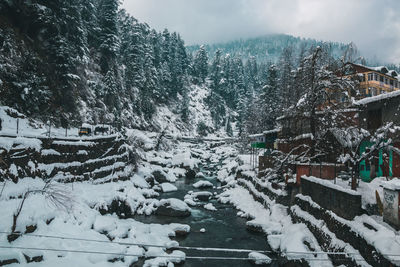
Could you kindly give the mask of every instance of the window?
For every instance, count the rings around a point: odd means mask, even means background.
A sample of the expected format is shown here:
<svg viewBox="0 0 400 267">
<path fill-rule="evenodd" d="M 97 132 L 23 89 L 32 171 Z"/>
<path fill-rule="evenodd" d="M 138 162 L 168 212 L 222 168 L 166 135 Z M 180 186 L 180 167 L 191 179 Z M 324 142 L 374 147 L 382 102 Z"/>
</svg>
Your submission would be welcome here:
<svg viewBox="0 0 400 267">
<path fill-rule="evenodd" d="M 378 81 L 378 75 L 375 73 L 373 73 L 373 77 L 374 75 L 373 80 Z"/>
<path fill-rule="evenodd" d="M 377 89 L 373 87 L 370 87 L 369 90 L 370 95 L 372 96 L 376 96 L 377 94 Z"/>
<path fill-rule="evenodd" d="M 368 73 L 368 80 L 371 81 L 372 81 L 374 77 L 373 73 Z"/>
<path fill-rule="evenodd" d="M 394 86 L 394 81 L 392 80 L 390 80 L 390 85 L 393 86 Z"/>
<path fill-rule="evenodd" d="M 384 80 L 385 84 L 389 84 L 389 79 L 385 77 Z"/>
<path fill-rule="evenodd" d="M 394 83 L 394 87 L 399 88 L 398 81 L 395 81 Z"/>
<path fill-rule="evenodd" d="M 379 75 L 380 80 L 379 78 L 380 83 L 381 82 L 384 82 L 384 77 L 381 75 Z"/>
</svg>

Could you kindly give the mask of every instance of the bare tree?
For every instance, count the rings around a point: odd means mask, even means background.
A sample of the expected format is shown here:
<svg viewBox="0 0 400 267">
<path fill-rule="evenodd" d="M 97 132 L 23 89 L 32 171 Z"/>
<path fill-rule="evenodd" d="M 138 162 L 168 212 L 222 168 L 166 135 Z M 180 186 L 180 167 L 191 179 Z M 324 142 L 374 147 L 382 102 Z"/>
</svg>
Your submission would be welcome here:
<svg viewBox="0 0 400 267">
<path fill-rule="evenodd" d="M 53 205 L 57 208 L 66 211 L 70 210 L 73 206 L 73 199 L 69 191 L 63 186 L 53 183 L 51 179 L 46 181 L 44 186 L 40 189 L 29 190 L 25 192 L 19 205 L 17 209 L 13 215 L 13 222 L 11 230 L 12 233 L 9 237 L 9 241 L 11 236 L 11 240 L 15 240 L 15 236 L 17 224 L 18 217 L 19 217 L 23 209 L 24 205 L 31 195 L 40 194 L 44 195 L 47 200 Z"/>
<path fill-rule="evenodd" d="M 339 157 L 339 161 L 345 164 L 349 164 L 352 175 L 352 181 L 351 188 L 356 191 L 359 168 L 362 161 L 367 160 L 372 160 L 375 155 L 381 150 L 387 148 L 391 148 L 392 143 L 392 139 L 390 136 L 400 129 L 391 122 L 381 127 L 371 134 L 370 132 L 362 128 L 354 126 L 336 130 L 336 136 L 341 139 L 342 142 L 346 149 Z M 362 144 L 367 141 L 372 144 L 371 145 L 366 152 L 360 153 L 360 149 Z"/>
</svg>

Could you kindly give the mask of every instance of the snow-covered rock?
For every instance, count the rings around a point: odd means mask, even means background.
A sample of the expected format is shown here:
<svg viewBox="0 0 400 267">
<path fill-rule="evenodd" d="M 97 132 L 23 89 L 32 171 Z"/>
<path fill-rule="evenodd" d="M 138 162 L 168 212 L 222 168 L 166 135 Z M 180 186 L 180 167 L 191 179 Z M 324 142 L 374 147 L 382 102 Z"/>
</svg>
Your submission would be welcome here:
<svg viewBox="0 0 400 267">
<path fill-rule="evenodd" d="M 203 206 L 203 207 L 208 210 L 213 211 L 217 211 L 217 210 L 212 203 L 209 203 Z"/>
<path fill-rule="evenodd" d="M 198 188 L 204 188 L 211 187 L 212 189 L 213 185 L 211 182 L 207 181 L 199 181 L 195 183 L 194 182 L 193 187 Z"/>
<path fill-rule="evenodd" d="M 183 201 L 178 199 L 172 198 L 168 198 L 170 199 L 164 199 L 159 202 L 157 207 L 156 214 L 161 215 L 175 217 L 183 217 L 190 216 L 191 214 L 191 210 L 189 206 Z"/>
<path fill-rule="evenodd" d="M 206 191 L 201 191 L 199 192 L 195 192 L 192 194 L 193 198 L 201 201 L 207 201 L 214 195 L 210 192 Z"/>
<path fill-rule="evenodd" d="M 171 192 L 176 191 L 178 190 L 176 186 L 170 183 L 163 183 L 160 185 L 163 192 Z"/>
<path fill-rule="evenodd" d="M 196 178 L 205 178 L 205 177 L 204 173 L 200 172 L 198 172 L 195 177 Z"/>
<path fill-rule="evenodd" d="M 265 264 L 269 264 L 273 261 L 269 257 L 263 254 L 256 252 L 250 252 L 248 256 L 251 261 L 253 262 L 257 265 Z"/>
</svg>

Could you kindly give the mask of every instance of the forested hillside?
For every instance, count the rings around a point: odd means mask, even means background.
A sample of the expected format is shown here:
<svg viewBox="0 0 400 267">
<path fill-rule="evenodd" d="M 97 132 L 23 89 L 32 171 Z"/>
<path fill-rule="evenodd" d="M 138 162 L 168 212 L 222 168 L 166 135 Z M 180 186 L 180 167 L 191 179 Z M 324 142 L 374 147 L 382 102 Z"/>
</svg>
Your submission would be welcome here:
<svg viewBox="0 0 400 267">
<path fill-rule="evenodd" d="M 208 53 L 213 54 L 219 49 L 224 53 L 232 55 L 239 55 L 246 60 L 253 57 L 260 62 L 278 62 L 285 48 L 290 47 L 294 50 L 298 51 L 306 48 L 323 44 L 324 42 L 313 39 L 309 39 L 282 34 L 271 34 L 255 38 L 237 40 L 224 43 L 210 44 L 205 46 Z M 336 57 L 341 56 L 346 49 L 348 45 L 336 42 L 330 42 L 329 45 L 331 54 Z M 196 51 L 199 47 L 198 45 L 188 46 L 188 51 Z"/>
<path fill-rule="evenodd" d="M 159 107 L 166 107 L 185 128 L 205 134 L 221 130 L 230 135 L 236 132 L 241 134 L 274 127 L 274 120 L 282 108 L 295 104 L 302 94 L 299 84 L 300 74 L 296 76 L 305 57 L 311 54 L 319 42 L 282 35 L 275 35 L 251 40 L 234 42 L 229 44 L 185 48 L 184 42 L 178 33 L 167 31 L 157 32 L 146 24 L 139 22 L 119 6 L 119 0 L 56 0 L 52 1 L 34 0 L 30 1 L 1 1 L 0 9 L 0 104 L 10 106 L 30 116 L 47 120 L 50 115 L 55 123 L 67 122 L 77 125 L 83 122 L 112 124 L 118 127 L 163 129 L 153 121 L 156 114 L 163 117 L 163 112 L 158 112 Z M 323 45 L 326 52 L 331 58 L 336 58 L 353 46 L 329 43 Z M 195 109 L 194 92 L 201 90 L 206 93 L 201 94 L 206 105 L 203 110 Z M 209 116 L 192 123 L 194 112 L 202 112 L 208 108 Z M 353 58 L 357 55 L 353 48 Z"/>
<path fill-rule="evenodd" d="M 177 33 L 164 32 L 158 33 L 129 15 L 123 10 L 119 10 L 119 0 L 101 0 L 37 1 L 1 1 L 0 6 L 0 50 L 0 76 L 2 81 L 0 92 L 2 104 L 13 106 L 30 115 L 43 116 L 56 113 L 80 120 L 99 122 L 106 120 L 133 127 L 142 125 L 152 117 L 156 105 L 175 99 L 178 94 L 184 95 L 190 61 L 187 55 L 183 41 Z"/>
</svg>

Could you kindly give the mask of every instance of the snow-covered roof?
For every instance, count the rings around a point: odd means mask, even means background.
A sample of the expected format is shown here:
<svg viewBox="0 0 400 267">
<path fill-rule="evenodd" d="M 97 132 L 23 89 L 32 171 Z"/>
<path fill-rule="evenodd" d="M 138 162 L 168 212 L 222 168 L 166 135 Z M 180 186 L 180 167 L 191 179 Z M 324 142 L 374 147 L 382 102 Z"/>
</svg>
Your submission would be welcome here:
<svg viewBox="0 0 400 267">
<path fill-rule="evenodd" d="M 276 129 L 265 131 L 262 133 L 265 134 L 277 133 L 281 131 L 281 128 L 276 128 Z"/>
<path fill-rule="evenodd" d="M 398 75 L 398 73 L 394 70 L 389 70 L 388 73 L 388 75 L 391 75 L 393 77 L 397 77 Z"/>
<path fill-rule="evenodd" d="M 394 70 L 390 70 L 385 66 L 380 66 L 374 67 L 362 65 L 361 64 L 349 63 L 356 66 L 357 66 L 374 71 L 379 72 L 386 75 L 390 76 L 394 78 L 399 76 L 399 74 Z"/>
<path fill-rule="evenodd" d="M 387 67 L 383 66 L 373 67 L 363 66 L 372 70 L 374 70 L 385 74 L 389 72 L 387 71 L 389 71 Z"/>
<path fill-rule="evenodd" d="M 83 123 L 81 126 L 81 127 L 86 128 L 92 128 L 92 125 L 91 125 L 87 123 Z"/>
<path fill-rule="evenodd" d="M 249 135 L 249 138 L 255 138 L 264 136 L 264 134 L 262 133 L 258 134 Z"/>
<path fill-rule="evenodd" d="M 377 95 L 378 96 L 367 97 L 365 98 L 354 102 L 355 105 L 365 105 L 374 102 L 378 101 L 395 97 L 400 96 L 400 90 L 397 90 L 395 91 L 383 94 Z"/>
</svg>

